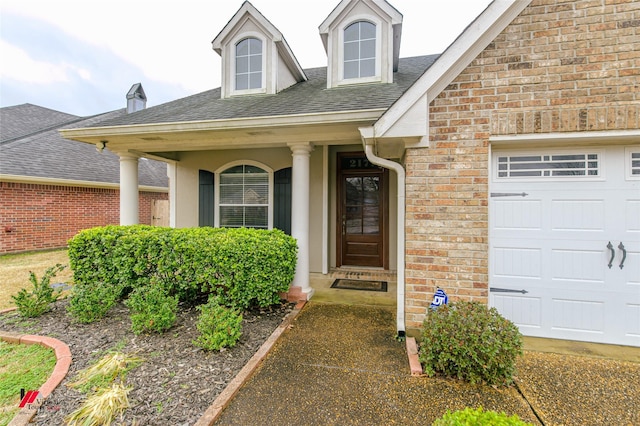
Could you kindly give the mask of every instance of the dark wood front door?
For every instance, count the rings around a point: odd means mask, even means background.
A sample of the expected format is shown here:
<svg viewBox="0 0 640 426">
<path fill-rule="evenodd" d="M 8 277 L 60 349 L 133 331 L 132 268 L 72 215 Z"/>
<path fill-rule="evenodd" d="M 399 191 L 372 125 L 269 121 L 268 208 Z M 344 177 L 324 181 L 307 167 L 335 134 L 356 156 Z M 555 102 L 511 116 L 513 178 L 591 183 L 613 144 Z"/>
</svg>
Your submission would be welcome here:
<svg viewBox="0 0 640 426">
<path fill-rule="evenodd" d="M 386 189 L 387 171 L 370 163 L 362 153 L 339 153 L 338 158 L 338 192 L 339 198 L 337 219 L 338 247 L 338 266 L 346 265 L 376 267 L 388 267 L 386 254 L 387 202 Z"/>
</svg>

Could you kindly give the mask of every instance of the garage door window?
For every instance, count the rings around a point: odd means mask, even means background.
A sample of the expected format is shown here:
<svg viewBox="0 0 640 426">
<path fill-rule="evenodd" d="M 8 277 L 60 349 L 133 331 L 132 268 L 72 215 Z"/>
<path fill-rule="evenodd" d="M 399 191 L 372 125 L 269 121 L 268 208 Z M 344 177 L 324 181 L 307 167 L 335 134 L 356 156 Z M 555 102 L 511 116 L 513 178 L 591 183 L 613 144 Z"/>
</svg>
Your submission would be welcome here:
<svg viewBox="0 0 640 426">
<path fill-rule="evenodd" d="M 626 148 L 626 154 L 627 174 L 627 178 L 633 180 L 640 180 L 640 150 L 630 148 Z"/>
<path fill-rule="evenodd" d="M 573 178 L 577 177 L 592 178 L 601 176 L 600 163 L 600 155 L 597 153 L 557 153 L 539 154 L 520 154 L 505 156 L 499 156 L 497 163 L 497 178 L 565 178 L 569 177 Z"/>
</svg>

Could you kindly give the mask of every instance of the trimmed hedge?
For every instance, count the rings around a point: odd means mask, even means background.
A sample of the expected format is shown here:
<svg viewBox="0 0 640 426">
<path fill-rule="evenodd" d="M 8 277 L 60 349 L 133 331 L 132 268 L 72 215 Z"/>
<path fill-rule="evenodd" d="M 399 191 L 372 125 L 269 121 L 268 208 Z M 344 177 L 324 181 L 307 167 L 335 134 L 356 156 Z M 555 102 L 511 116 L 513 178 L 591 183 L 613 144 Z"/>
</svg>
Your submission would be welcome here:
<svg viewBox="0 0 640 426">
<path fill-rule="evenodd" d="M 113 291 L 113 298 L 119 300 L 138 288 L 146 287 L 153 283 L 166 289 L 168 295 L 177 297 L 179 301 L 192 303 L 196 300 L 213 296 L 223 304 L 241 309 L 253 306 L 266 307 L 280 302 L 279 294 L 286 291 L 294 277 L 297 255 L 296 240 L 279 230 L 263 230 L 243 228 L 197 228 L 177 229 L 135 225 L 100 227 L 82 231 L 69 241 L 69 257 L 78 297 L 90 300 L 91 288 L 111 287 Z"/>
</svg>

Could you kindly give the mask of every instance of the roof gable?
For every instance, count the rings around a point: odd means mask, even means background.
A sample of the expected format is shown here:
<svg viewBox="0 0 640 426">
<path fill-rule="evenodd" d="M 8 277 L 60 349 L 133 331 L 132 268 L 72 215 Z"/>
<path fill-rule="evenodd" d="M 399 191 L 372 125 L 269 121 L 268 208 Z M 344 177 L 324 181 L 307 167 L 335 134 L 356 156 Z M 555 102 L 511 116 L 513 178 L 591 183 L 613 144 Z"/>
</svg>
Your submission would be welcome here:
<svg viewBox="0 0 640 426">
<path fill-rule="evenodd" d="M 493 1 L 458 37 L 440 56 L 436 61 L 380 118 L 374 125 L 371 136 L 375 138 L 394 137 L 411 137 L 422 136 L 426 133 L 424 128 L 409 125 L 418 110 L 423 115 L 427 113 L 428 104 L 444 90 L 495 38 L 530 4 L 531 0 L 511 0 L 509 1 Z"/>
<path fill-rule="evenodd" d="M 342 85 L 377 82 L 388 83 L 393 82 L 393 72 L 397 71 L 398 66 L 403 15 L 385 0 L 342 0 L 323 22 L 319 27 L 320 36 L 328 56 L 328 88 L 335 87 Z M 345 55 L 346 43 L 344 37 L 346 29 L 352 24 L 364 21 L 375 25 L 375 72 L 364 77 L 354 78 L 353 75 L 348 76 L 346 70 L 347 62 L 353 63 L 353 57 L 348 62 Z"/>
<path fill-rule="evenodd" d="M 233 45 L 243 38 L 254 37 L 264 41 L 265 50 L 261 53 L 266 57 L 264 61 L 266 67 L 262 70 L 266 75 L 266 83 L 264 93 L 273 94 L 298 82 L 305 81 L 307 77 L 281 32 L 252 5 L 249 1 L 245 1 L 239 9 L 212 42 L 212 47 L 222 58 L 222 97 L 226 98 L 234 94 L 234 79 L 232 74 L 234 57 Z"/>
</svg>

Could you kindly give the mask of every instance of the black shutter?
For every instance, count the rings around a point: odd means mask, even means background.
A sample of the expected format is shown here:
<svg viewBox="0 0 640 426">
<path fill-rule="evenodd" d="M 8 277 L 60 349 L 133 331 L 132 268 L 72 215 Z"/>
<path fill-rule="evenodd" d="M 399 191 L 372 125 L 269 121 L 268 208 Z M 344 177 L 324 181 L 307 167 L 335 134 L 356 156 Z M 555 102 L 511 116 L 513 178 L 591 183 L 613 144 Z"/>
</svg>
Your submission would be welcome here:
<svg viewBox="0 0 640 426">
<path fill-rule="evenodd" d="M 291 236 L 291 221 L 292 201 L 291 186 L 292 168 L 285 168 L 274 173 L 274 206 L 273 219 L 274 227 L 283 231 L 287 234 Z"/>
<path fill-rule="evenodd" d="M 199 227 L 207 226 L 214 227 L 214 174 L 205 170 L 199 170 Z"/>
</svg>

